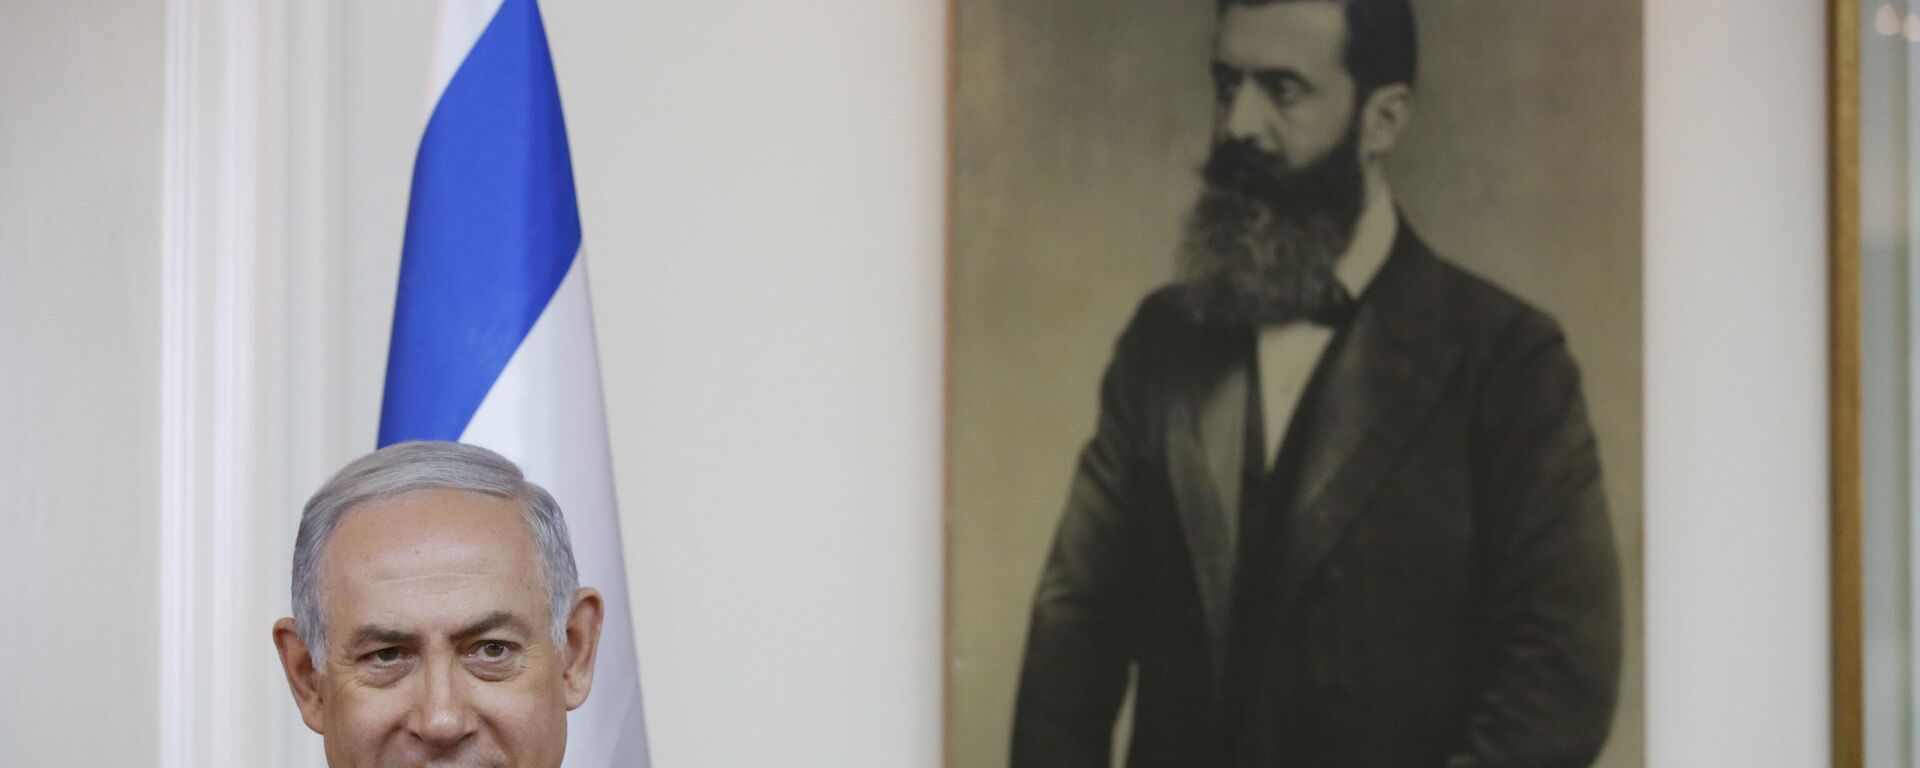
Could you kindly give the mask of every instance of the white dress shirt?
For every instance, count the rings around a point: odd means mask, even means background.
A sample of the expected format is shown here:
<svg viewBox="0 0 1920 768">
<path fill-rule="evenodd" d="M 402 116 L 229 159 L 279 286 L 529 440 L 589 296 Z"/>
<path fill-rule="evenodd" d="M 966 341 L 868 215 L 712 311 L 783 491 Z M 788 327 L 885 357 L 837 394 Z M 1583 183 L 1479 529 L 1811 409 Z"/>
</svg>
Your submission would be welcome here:
<svg viewBox="0 0 1920 768">
<path fill-rule="evenodd" d="M 1259 373 L 1266 467 L 1272 467 L 1301 395 L 1335 331 L 1328 327 L 1303 320 L 1261 328 L 1257 337 L 1256 354 Z M 1334 264 L 1335 275 L 1355 299 L 1359 299 L 1386 260 L 1397 235 L 1397 219 L 1390 193 L 1383 183 L 1368 198 L 1355 225 L 1354 235 L 1348 248 Z"/>
</svg>

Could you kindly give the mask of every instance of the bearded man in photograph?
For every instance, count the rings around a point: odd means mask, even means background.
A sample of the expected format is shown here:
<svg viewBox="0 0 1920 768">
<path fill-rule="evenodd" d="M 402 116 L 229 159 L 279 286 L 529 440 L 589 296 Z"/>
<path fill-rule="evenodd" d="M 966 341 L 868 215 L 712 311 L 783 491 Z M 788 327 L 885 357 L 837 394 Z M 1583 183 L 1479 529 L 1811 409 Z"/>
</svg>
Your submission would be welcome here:
<svg viewBox="0 0 1920 768">
<path fill-rule="evenodd" d="M 1018 767 L 1110 766 L 1116 722 L 1130 679 L 1135 691 L 1127 766 L 1590 766 L 1606 741 L 1617 696 L 1622 637 L 1620 570 L 1577 369 L 1554 318 L 1434 254 L 1395 206 L 1385 162 L 1410 123 L 1417 54 L 1413 13 L 1406 0 L 1222 0 L 1212 66 L 1216 91 L 1215 140 L 1178 255 L 1179 279 L 1147 297 L 1121 336 L 1101 385 L 1099 422 L 1080 458 L 1036 595 L 1016 702 L 1011 764 Z"/>
</svg>

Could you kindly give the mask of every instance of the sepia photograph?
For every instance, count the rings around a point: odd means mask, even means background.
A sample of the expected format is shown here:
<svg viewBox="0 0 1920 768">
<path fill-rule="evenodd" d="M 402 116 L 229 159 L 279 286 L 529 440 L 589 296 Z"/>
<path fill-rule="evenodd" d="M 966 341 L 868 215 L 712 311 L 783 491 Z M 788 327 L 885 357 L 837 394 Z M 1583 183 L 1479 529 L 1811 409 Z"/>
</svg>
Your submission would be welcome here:
<svg viewBox="0 0 1920 768">
<path fill-rule="evenodd" d="M 1642 606 L 1642 8 L 1640 2 L 1367 0 L 1190 0 L 1158 2 L 955 0 L 948 478 L 947 764 L 952 766 L 1643 766 Z"/>
</svg>

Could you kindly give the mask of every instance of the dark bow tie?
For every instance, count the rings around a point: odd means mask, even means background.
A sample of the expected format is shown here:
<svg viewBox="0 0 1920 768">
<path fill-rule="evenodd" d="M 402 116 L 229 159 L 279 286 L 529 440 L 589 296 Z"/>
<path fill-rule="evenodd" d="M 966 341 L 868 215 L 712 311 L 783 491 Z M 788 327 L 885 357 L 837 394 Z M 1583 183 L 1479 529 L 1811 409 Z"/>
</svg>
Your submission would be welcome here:
<svg viewBox="0 0 1920 768">
<path fill-rule="evenodd" d="M 1327 288 L 1314 304 L 1304 315 L 1304 319 L 1316 324 L 1336 329 L 1340 328 L 1350 322 L 1356 310 L 1357 302 L 1343 284 L 1337 280 L 1327 281 Z"/>
</svg>

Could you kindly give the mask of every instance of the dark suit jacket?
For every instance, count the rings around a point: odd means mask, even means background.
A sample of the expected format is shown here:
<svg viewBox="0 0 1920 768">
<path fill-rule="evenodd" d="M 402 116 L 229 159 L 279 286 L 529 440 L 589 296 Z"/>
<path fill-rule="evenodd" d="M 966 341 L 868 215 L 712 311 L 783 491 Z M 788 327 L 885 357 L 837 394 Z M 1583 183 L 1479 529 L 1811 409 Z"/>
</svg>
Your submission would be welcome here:
<svg viewBox="0 0 1920 768">
<path fill-rule="evenodd" d="M 1621 609 L 1617 558 L 1576 367 L 1552 318 L 1434 256 L 1402 222 L 1399 238 L 1352 319 L 1323 356 L 1288 441 L 1298 463 L 1268 535 L 1242 532 L 1238 514 L 1252 335 L 1196 327 L 1168 288 L 1148 297 L 1121 337 L 1102 385 L 1099 425 L 1080 460 L 1035 600 L 1016 707 L 1011 763 L 1018 768 L 1109 767 L 1113 725 L 1131 670 L 1139 678 L 1128 766 L 1556 767 L 1590 765 L 1608 733 L 1620 673 Z"/>
</svg>

